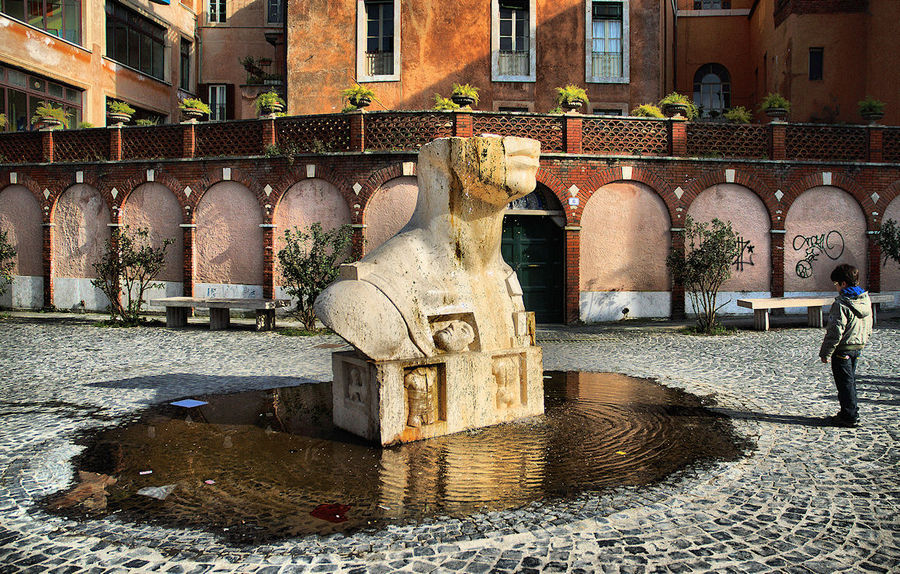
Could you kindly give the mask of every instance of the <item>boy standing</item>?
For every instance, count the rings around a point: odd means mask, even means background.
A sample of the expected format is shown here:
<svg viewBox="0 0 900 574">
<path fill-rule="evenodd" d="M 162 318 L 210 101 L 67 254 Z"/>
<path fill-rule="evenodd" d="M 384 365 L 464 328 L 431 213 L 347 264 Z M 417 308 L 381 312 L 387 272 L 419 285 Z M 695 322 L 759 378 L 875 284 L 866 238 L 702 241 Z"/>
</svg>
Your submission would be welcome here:
<svg viewBox="0 0 900 574">
<path fill-rule="evenodd" d="M 830 356 L 841 410 L 837 415 L 826 418 L 826 422 L 834 426 L 857 427 L 858 417 L 857 396 L 855 374 L 858 359 L 872 332 L 872 309 L 868 294 L 859 285 L 859 272 L 856 267 L 848 264 L 840 264 L 831 272 L 831 279 L 839 293 L 831 307 L 826 333 L 819 352 L 822 363 L 827 363 Z"/>
</svg>

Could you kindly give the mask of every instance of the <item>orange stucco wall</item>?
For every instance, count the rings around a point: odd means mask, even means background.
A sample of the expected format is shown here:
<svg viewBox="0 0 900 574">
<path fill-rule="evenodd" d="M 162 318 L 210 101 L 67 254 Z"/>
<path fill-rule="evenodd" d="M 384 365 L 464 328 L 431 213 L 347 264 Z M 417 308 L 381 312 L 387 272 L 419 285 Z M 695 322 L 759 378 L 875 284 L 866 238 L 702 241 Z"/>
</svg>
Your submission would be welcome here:
<svg viewBox="0 0 900 574">
<path fill-rule="evenodd" d="M 651 189 L 643 184 L 631 182 L 617 182 L 603 187 L 596 191 L 587 202 L 582 218 L 580 278 L 580 290 L 585 291 L 664 291 L 670 288 L 669 274 L 665 262 L 670 246 L 670 222 L 668 212 L 661 198 Z"/>
<path fill-rule="evenodd" d="M 42 276 L 42 245 L 41 212 L 39 204 L 32 194 L 25 187 L 18 185 L 11 185 L 0 191 L 0 228 L 7 233 L 7 240 L 16 252 L 12 275 L 37 276 Z"/>
<path fill-rule="evenodd" d="M 127 198 L 121 216 L 121 222 L 133 230 L 142 228 L 150 230 L 150 238 L 152 246 L 161 247 L 166 238 L 174 241 L 166 249 L 166 264 L 158 279 L 177 282 L 182 280 L 183 272 L 182 266 L 183 256 L 183 234 L 179 224 L 181 220 L 181 206 L 170 190 L 158 183 L 145 183 L 134 190 Z"/>
<path fill-rule="evenodd" d="M 262 229 L 258 226 L 264 222 L 257 200 L 246 187 L 237 182 L 225 181 L 214 185 L 205 193 L 197 208 L 196 217 L 197 283 L 258 285 L 262 283 L 263 261 Z"/>
<path fill-rule="evenodd" d="M 53 215 L 54 228 L 53 244 L 54 277 L 91 278 L 98 277 L 91 264 L 99 262 L 106 250 L 106 244 L 110 236 L 109 224 L 110 216 L 108 208 L 97 190 L 85 184 L 76 184 L 67 189 L 58 200 Z"/>
<path fill-rule="evenodd" d="M 741 258 L 742 264 L 732 267 L 732 277 L 722 285 L 721 291 L 768 291 L 770 287 L 771 265 L 771 242 L 769 230 L 769 216 L 764 204 L 751 190 L 737 184 L 719 184 L 702 192 L 691 204 L 688 214 L 697 221 L 705 222 L 717 218 L 722 221 L 730 221 L 732 228 L 749 246 L 744 248 Z"/>
<path fill-rule="evenodd" d="M 866 286 L 866 231 L 865 218 L 859 205 L 853 197 L 839 188 L 828 186 L 821 186 L 807 190 L 794 201 L 785 218 L 784 258 L 785 262 L 785 292 L 833 292 L 830 273 L 836 265 L 843 263 L 855 265 L 860 271 L 860 284 Z"/>
<path fill-rule="evenodd" d="M 415 208 L 418 192 L 417 180 L 413 177 L 399 177 L 391 180 L 382 185 L 376 192 L 367 205 L 365 216 L 366 227 L 366 241 L 364 249 L 366 253 L 370 252 L 401 230 L 411 217 Z"/>
<path fill-rule="evenodd" d="M 882 268 L 882 291 L 896 291 L 900 290 L 900 263 L 892 261 L 888 261 Z M 888 206 L 884 213 L 883 221 L 891 219 L 900 225 L 900 197 L 893 200 Z"/>
</svg>

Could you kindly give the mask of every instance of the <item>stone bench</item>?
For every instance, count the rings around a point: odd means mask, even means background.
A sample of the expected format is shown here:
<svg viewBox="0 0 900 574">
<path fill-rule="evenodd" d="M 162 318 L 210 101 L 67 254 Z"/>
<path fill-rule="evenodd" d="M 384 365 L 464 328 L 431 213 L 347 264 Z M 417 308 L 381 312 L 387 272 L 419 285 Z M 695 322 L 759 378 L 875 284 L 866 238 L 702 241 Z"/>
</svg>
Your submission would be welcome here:
<svg viewBox="0 0 900 574">
<path fill-rule="evenodd" d="M 813 327 L 823 327 L 822 307 L 833 304 L 834 297 L 828 297 L 790 297 L 747 299 L 739 299 L 736 305 L 754 310 L 754 326 L 755 330 L 767 331 L 769 327 L 769 310 L 781 308 L 806 307 L 808 316 L 808 326 Z M 893 294 L 870 293 L 869 297 L 873 305 L 873 325 L 876 311 L 878 303 L 891 303 L 895 300 Z"/>
<path fill-rule="evenodd" d="M 210 330 L 220 330 L 227 329 L 230 323 L 230 308 L 256 310 L 256 327 L 258 331 L 275 329 L 275 309 L 290 306 L 290 300 L 286 299 L 215 298 L 192 297 L 168 297 L 150 300 L 151 305 L 162 306 L 166 307 L 166 326 L 173 328 L 186 326 L 189 310 L 195 308 L 208 308 L 210 312 Z"/>
</svg>

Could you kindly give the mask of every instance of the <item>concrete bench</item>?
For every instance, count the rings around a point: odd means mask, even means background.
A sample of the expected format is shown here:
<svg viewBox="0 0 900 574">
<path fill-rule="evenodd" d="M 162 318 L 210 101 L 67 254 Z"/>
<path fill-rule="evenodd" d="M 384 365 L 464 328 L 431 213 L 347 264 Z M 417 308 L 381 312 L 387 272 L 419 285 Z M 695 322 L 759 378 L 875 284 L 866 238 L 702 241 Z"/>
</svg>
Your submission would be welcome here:
<svg viewBox="0 0 900 574">
<path fill-rule="evenodd" d="M 736 305 L 754 310 L 754 326 L 755 330 L 767 331 L 769 327 L 769 310 L 780 308 L 807 307 L 808 325 L 812 327 L 823 327 L 822 307 L 833 304 L 834 297 L 781 297 L 779 298 L 739 299 Z M 870 293 L 869 297 L 873 305 L 873 325 L 876 311 L 878 303 L 892 303 L 894 299 L 894 294 L 886 294 Z"/>
<path fill-rule="evenodd" d="M 166 326 L 174 328 L 187 326 L 188 311 L 193 308 L 208 308 L 210 312 L 210 330 L 220 330 L 227 329 L 230 323 L 230 308 L 256 310 L 256 327 L 258 331 L 275 329 L 275 309 L 290 306 L 290 300 L 286 299 L 211 298 L 195 297 L 168 297 L 149 301 L 151 305 L 162 306 L 166 307 Z"/>
</svg>

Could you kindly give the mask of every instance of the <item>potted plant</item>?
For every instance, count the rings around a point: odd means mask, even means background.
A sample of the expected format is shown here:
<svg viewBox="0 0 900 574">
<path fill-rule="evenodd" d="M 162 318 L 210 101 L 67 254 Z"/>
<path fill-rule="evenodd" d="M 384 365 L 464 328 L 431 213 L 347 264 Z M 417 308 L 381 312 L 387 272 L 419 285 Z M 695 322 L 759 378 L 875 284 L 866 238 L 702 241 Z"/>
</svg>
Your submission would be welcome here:
<svg viewBox="0 0 900 574">
<path fill-rule="evenodd" d="M 659 101 L 658 106 L 666 117 L 682 118 L 692 120 L 696 118 L 698 114 L 697 108 L 691 99 L 684 95 L 677 92 L 672 92 Z"/>
<path fill-rule="evenodd" d="M 656 105 L 650 104 L 642 104 L 631 111 L 630 115 L 635 117 L 656 118 L 663 118 L 665 117 L 661 110 Z"/>
<path fill-rule="evenodd" d="M 443 97 L 439 94 L 436 93 L 434 99 L 435 103 L 433 109 L 439 111 L 452 111 L 457 109 L 461 106 L 458 105 L 449 98 Z"/>
<path fill-rule="evenodd" d="M 351 105 L 358 109 L 364 108 L 370 105 L 372 97 L 374 99 L 375 93 L 371 90 L 358 84 L 342 91 L 342 95 L 348 99 Z"/>
<path fill-rule="evenodd" d="M 769 93 L 763 100 L 761 104 L 761 109 L 770 119 L 782 121 L 786 118 L 790 110 L 791 103 L 779 93 Z"/>
<path fill-rule="evenodd" d="M 154 117 L 152 118 L 144 118 L 135 120 L 135 125 L 140 126 L 154 126 L 158 125 L 159 121 L 159 117 Z"/>
<path fill-rule="evenodd" d="M 112 124 L 123 124 L 129 122 L 136 110 L 126 103 L 118 100 L 109 100 L 107 104 L 107 116 Z"/>
<path fill-rule="evenodd" d="M 450 98 L 454 103 L 463 108 L 471 108 L 471 106 L 477 104 L 479 100 L 478 91 L 479 93 L 479 88 L 466 84 L 454 84 Z"/>
<path fill-rule="evenodd" d="M 858 102 L 858 112 L 867 122 L 873 124 L 882 118 L 884 114 L 885 102 L 875 99 L 868 95 L 865 99 Z"/>
<path fill-rule="evenodd" d="M 269 91 L 258 95 L 255 102 L 257 113 L 261 116 L 274 114 L 280 112 L 284 109 L 285 102 L 275 91 L 271 90 Z"/>
<path fill-rule="evenodd" d="M 205 115 L 208 116 L 211 112 L 211 111 L 208 105 L 200 100 L 195 98 L 185 98 L 180 102 L 179 106 L 184 116 L 188 118 L 189 121 L 195 121 L 201 118 Z"/>
<path fill-rule="evenodd" d="M 8 125 L 8 121 L 5 113 L 0 113 L 0 130 L 4 130 L 6 129 Z"/>
<path fill-rule="evenodd" d="M 574 111 L 578 109 L 589 101 L 586 90 L 573 84 L 569 84 L 564 87 L 556 87 L 557 96 L 556 101 L 559 107 L 566 109 L 568 111 Z"/>
<path fill-rule="evenodd" d="M 53 129 L 61 126 L 68 129 L 69 114 L 64 108 L 55 106 L 51 102 L 43 101 L 36 107 L 34 116 L 31 119 L 31 123 L 40 127 Z"/>
<path fill-rule="evenodd" d="M 738 123 L 745 124 L 750 123 L 752 117 L 751 112 L 742 106 L 737 106 L 730 109 L 723 114 L 723 117 L 731 123 Z"/>
</svg>

